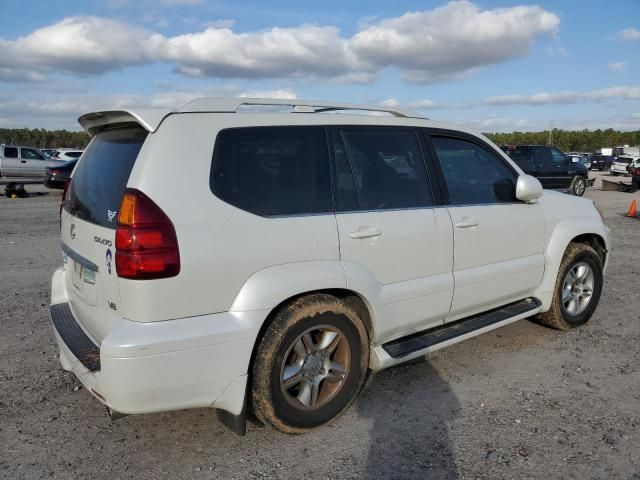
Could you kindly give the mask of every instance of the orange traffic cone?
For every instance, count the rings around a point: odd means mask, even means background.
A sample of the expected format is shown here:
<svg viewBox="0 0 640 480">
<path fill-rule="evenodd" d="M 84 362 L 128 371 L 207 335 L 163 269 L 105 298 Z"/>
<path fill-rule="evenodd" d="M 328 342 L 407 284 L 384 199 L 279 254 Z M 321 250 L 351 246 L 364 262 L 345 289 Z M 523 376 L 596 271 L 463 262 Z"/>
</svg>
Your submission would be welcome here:
<svg viewBox="0 0 640 480">
<path fill-rule="evenodd" d="M 631 204 L 626 215 L 627 217 L 631 217 L 636 218 L 637 216 L 637 201 L 634 199 L 631 203 Z"/>
</svg>

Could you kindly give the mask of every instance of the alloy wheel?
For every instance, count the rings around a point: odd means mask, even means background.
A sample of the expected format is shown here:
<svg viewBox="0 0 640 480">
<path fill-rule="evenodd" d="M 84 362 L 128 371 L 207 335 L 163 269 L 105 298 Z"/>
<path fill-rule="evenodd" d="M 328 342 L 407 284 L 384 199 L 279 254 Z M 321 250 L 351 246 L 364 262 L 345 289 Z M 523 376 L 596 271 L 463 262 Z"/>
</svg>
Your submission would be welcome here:
<svg viewBox="0 0 640 480">
<path fill-rule="evenodd" d="M 317 409 L 332 399 L 341 389 L 348 375 L 351 356 L 349 344 L 344 334 L 336 327 L 325 325 L 312 327 L 296 338 L 285 355 L 281 370 L 280 381 L 281 389 L 287 401 L 298 408 L 311 409 Z"/>
<path fill-rule="evenodd" d="M 594 273 L 592 267 L 585 262 L 580 262 L 571 267 L 564 280 L 562 291 L 562 303 L 566 312 L 572 316 L 576 316 L 585 311 L 589 304 L 593 295 L 594 283 Z"/>
</svg>

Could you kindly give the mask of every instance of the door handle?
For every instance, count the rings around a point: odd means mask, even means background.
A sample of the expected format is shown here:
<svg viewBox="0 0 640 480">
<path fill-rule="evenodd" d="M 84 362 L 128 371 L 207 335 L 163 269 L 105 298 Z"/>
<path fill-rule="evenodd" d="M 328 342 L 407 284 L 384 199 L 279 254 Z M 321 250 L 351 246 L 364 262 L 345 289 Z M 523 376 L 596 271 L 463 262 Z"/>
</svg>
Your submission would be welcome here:
<svg viewBox="0 0 640 480">
<path fill-rule="evenodd" d="M 350 238 L 355 239 L 363 239 L 381 236 L 382 232 L 381 230 L 373 227 L 367 226 L 361 226 L 355 231 L 350 234 Z"/>
<path fill-rule="evenodd" d="M 470 217 L 463 217 L 461 221 L 456 223 L 455 226 L 458 228 L 468 228 L 478 226 L 479 224 L 478 220 L 475 219 Z"/>
<path fill-rule="evenodd" d="M 19 162 L 23 163 L 26 163 L 26 160 L 22 160 Z"/>
</svg>

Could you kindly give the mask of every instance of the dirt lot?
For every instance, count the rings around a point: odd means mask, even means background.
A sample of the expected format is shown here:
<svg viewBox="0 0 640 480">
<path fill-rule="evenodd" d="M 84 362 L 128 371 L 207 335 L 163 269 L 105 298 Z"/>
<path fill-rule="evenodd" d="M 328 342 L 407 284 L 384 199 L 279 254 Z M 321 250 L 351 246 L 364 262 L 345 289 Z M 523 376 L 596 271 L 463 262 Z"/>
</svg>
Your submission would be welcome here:
<svg viewBox="0 0 640 480">
<path fill-rule="evenodd" d="M 640 200 L 640 195 L 589 189 L 587 196 L 601 203 L 613 233 L 613 249 L 601 304 L 590 324 L 568 333 L 555 332 L 525 320 L 428 356 L 425 360 L 389 370 L 374 377 L 355 405 L 335 423 L 305 436 L 288 436 L 250 424 L 247 436 L 239 438 L 217 423 L 213 411 L 203 410 L 128 417 L 112 424 L 99 404 L 60 368 L 48 316 L 50 274 L 60 262 L 58 230 L 58 193 L 29 187 L 47 194 L 12 200 L 0 195 L 0 333 L 0 475 L 6 478 L 348 478 L 546 478 L 640 478 L 640 300 L 638 296 L 640 221 L 621 217 L 633 198 Z"/>
</svg>

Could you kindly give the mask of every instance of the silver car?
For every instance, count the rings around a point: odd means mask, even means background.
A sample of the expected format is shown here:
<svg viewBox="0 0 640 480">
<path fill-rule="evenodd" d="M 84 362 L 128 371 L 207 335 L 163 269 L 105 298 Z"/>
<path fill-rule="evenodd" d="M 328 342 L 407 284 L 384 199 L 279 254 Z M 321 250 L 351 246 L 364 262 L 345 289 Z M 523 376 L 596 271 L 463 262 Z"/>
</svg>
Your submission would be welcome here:
<svg viewBox="0 0 640 480">
<path fill-rule="evenodd" d="M 9 145 L 0 145 L 0 176 L 5 177 L 19 177 L 44 178 L 48 168 L 62 165 L 66 161 L 53 160 L 46 157 L 42 152 L 35 148 Z"/>
<path fill-rule="evenodd" d="M 629 174 L 628 167 L 633 162 L 634 158 L 630 157 L 621 156 L 616 158 L 616 159 L 612 164 L 610 171 L 611 175 L 616 176 L 621 175 L 625 175 Z"/>
</svg>

